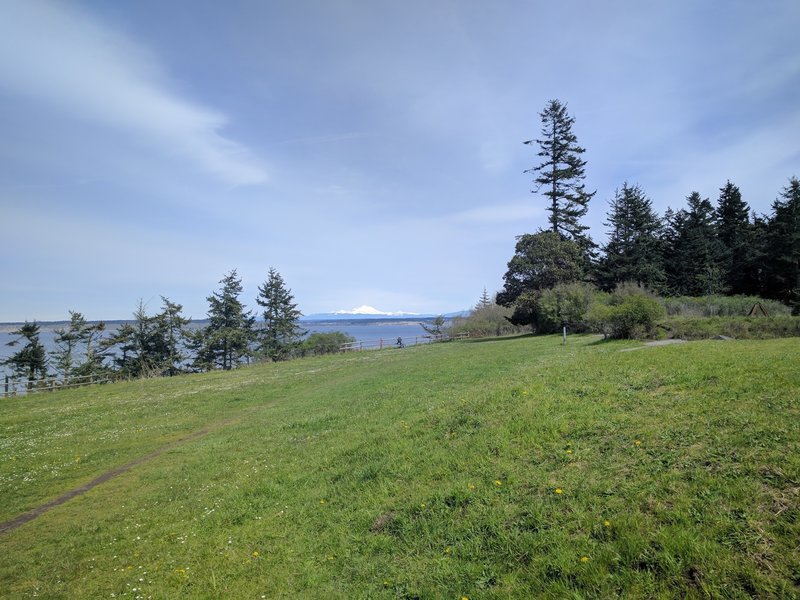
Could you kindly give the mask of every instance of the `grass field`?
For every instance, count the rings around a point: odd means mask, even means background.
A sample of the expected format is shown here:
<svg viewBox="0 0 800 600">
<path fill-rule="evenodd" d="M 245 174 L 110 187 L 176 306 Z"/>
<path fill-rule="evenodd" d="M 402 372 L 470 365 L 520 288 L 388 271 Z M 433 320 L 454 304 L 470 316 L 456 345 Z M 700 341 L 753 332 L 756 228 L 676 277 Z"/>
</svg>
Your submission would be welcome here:
<svg viewBox="0 0 800 600">
<path fill-rule="evenodd" d="M 760 341 L 706 341 L 620 352 L 636 342 L 600 342 L 594 337 L 573 337 L 565 348 L 557 337 L 521 337 L 367 352 L 256 366 L 230 372 L 130 382 L 1 401 L 0 413 L 0 522 L 9 520 L 99 476 L 160 448 L 166 451 L 0 537 L 0 595 L 4 598 L 421 598 L 723 598 L 800 597 L 800 338 Z M 169 444 L 207 428 L 206 433 L 167 448 Z"/>
</svg>

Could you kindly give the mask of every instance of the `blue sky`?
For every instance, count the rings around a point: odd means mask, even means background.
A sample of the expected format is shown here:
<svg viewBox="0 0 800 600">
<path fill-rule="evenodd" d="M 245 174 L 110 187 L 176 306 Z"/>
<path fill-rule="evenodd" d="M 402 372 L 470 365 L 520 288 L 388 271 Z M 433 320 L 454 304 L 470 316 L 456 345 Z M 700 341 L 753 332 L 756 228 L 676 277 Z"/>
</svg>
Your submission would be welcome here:
<svg viewBox="0 0 800 600">
<path fill-rule="evenodd" d="M 271 265 L 280 271 L 305 314 L 370 305 L 384 311 L 445 312 L 471 307 L 484 289 L 498 291 L 517 235 L 546 227 L 544 203 L 523 171 L 537 163 L 536 151 L 521 142 L 539 136 L 539 113 L 551 97 L 566 102 L 587 161 L 586 186 L 597 191 L 586 220 L 596 241 L 604 242 L 607 203 L 625 180 L 642 186 L 658 211 L 680 207 L 693 189 L 714 200 L 729 178 L 755 210 L 765 213 L 792 175 L 800 175 L 800 53 L 797 42 L 800 2 L 788 1 L 551 2 L 405 1 L 84 1 L 0 0 L 0 205 L 3 258 L 0 268 L 0 321 L 64 319 L 71 308 L 93 319 L 128 318 L 140 298 L 155 312 L 162 294 L 183 305 L 188 316 L 204 318 L 209 295 L 226 272 L 237 267 L 250 306 Z"/>
</svg>

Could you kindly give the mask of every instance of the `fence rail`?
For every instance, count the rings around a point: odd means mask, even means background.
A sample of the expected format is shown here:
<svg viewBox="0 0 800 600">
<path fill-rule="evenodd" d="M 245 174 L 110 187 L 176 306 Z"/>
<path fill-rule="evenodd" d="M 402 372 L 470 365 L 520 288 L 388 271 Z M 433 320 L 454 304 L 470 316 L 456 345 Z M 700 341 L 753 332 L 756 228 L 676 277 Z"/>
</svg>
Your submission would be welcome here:
<svg viewBox="0 0 800 600">
<path fill-rule="evenodd" d="M 344 343 L 339 346 L 340 352 L 392 348 L 403 348 L 407 346 L 412 346 L 437 342 L 464 339 L 471 337 L 468 332 L 462 332 L 454 336 L 442 335 L 425 335 L 401 337 L 392 339 L 381 338 L 377 340 L 366 340 Z"/>
<path fill-rule="evenodd" d="M 4 385 L 2 390 L 0 390 L 0 397 L 5 397 L 43 392 L 79 387 L 109 382 L 110 380 L 107 375 L 91 375 L 72 377 L 66 379 L 52 378 L 45 378 L 31 381 L 26 378 L 18 379 L 6 375 L 4 378 Z"/>
</svg>

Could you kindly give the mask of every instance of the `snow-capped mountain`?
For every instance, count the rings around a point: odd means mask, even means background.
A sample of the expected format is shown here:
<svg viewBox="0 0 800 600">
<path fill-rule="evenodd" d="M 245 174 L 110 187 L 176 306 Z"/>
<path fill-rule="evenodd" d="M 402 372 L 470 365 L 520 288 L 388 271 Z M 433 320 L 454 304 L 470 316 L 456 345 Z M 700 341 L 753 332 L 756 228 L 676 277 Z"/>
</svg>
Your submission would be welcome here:
<svg viewBox="0 0 800 600">
<path fill-rule="evenodd" d="M 393 317 L 416 316 L 421 316 L 417 313 L 403 312 L 387 312 L 381 311 L 371 306 L 365 305 L 349 310 L 344 310 L 336 311 L 332 314 L 341 315 L 358 315 L 382 317 Z"/>
<path fill-rule="evenodd" d="M 435 318 L 437 314 L 423 314 L 408 312 L 385 312 L 368 305 L 364 305 L 350 310 L 341 310 L 329 313 L 320 313 L 305 315 L 301 320 L 310 321 L 358 320 L 367 319 L 377 320 L 390 319 L 429 320 Z M 443 315 L 447 318 L 466 315 L 468 311 L 459 311 Z"/>
</svg>

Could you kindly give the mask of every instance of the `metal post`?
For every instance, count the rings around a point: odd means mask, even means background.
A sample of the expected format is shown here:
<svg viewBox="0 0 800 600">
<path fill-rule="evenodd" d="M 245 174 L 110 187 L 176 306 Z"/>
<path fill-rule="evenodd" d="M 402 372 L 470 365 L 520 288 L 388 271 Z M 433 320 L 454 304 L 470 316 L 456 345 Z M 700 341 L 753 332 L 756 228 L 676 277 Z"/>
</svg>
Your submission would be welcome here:
<svg viewBox="0 0 800 600">
<path fill-rule="evenodd" d="M 563 345 L 566 345 L 567 341 L 567 329 L 565 325 L 563 328 Z"/>
</svg>

